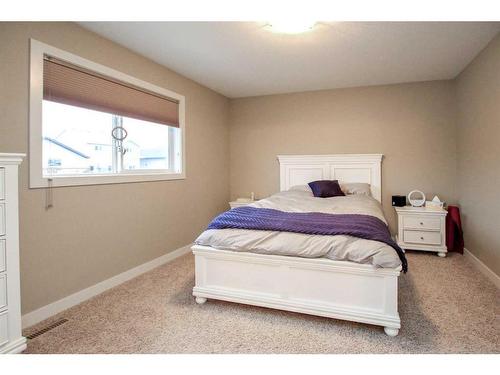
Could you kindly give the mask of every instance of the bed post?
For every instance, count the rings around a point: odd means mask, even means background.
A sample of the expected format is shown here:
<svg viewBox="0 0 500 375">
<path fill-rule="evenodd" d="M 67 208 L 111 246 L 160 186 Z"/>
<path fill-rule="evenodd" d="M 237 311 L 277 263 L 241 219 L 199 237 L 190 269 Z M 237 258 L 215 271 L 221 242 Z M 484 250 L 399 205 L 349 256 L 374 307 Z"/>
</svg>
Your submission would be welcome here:
<svg viewBox="0 0 500 375">
<path fill-rule="evenodd" d="M 202 305 L 200 304 L 204 304 L 207 300 L 207 298 L 201 297 L 196 297 L 195 299 L 196 303 Z"/>
<path fill-rule="evenodd" d="M 394 337 L 398 335 L 399 331 L 399 329 L 388 327 L 384 327 L 384 332 L 389 336 Z"/>
</svg>

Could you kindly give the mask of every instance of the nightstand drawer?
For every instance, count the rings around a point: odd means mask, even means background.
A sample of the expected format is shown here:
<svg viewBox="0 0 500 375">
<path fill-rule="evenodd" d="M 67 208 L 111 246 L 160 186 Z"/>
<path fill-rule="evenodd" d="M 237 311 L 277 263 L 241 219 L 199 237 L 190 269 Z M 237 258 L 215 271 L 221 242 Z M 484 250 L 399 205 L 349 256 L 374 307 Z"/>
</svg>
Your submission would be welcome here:
<svg viewBox="0 0 500 375">
<path fill-rule="evenodd" d="M 403 241 L 406 243 L 422 244 L 429 245 L 441 245 L 441 233 L 439 232 L 416 231 L 412 230 L 404 230 Z"/>
<path fill-rule="evenodd" d="M 8 329 L 8 317 L 7 312 L 2 312 L 4 313 L 0 313 L 0 346 L 8 342 L 9 338 Z"/>
<path fill-rule="evenodd" d="M 441 226 L 441 219 L 438 217 L 416 216 L 405 216 L 403 219 L 403 227 L 406 229 L 421 229 L 436 230 L 440 230 Z"/>
<path fill-rule="evenodd" d="M 5 213 L 5 203 L 1 203 L 1 200 L 0 202 L 0 236 L 6 235 L 5 234 L 5 220 L 6 222 Z"/>
<path fill-rule="evenodd" d="M 6 240 L 4 239 L 0 239 L 0 272 L 4 272 L 6 269 Z"/>
<path fill-rule="evenodd" d="M 7 305 L 7 276 L 7 274 L 0 275 L 0 310 L 3 310 Z"/>
<path fill-rule="evenodd" d="M 0 200 L 4 200 L 5 198 L 5 168 L 0 167 Z"/>
</svg>

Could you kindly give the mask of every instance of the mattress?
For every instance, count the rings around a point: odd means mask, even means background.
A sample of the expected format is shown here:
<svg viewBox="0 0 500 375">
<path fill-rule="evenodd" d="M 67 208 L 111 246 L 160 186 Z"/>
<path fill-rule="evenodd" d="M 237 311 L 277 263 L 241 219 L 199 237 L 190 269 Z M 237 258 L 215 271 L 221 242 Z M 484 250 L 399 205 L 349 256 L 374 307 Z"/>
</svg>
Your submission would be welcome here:
<svg viewBox="0 0 500 375">
<path fill-rule="evenodd" d="M 397 253 L 392 247 L 381 242 L 344 235 L 312 235 L 299 233 L 259 230 L 233 229 L 211 229 L 205 231 L 195 240 L 196 244 L 224 250 L 239 251 L 263 254 L 316 258 L 324 257 L 332 260 L 345 261 L 350 261 L 363 264 L 370 264 L 376 267 L 395 268 L 402 264 Z M 372 197 L 365 195 L 347 195 L 342 197 L 322 198 L 315 198 L 310 191 L 302 190 L 291 190 L 275 194 L 270 197 L 251 204 L 250 206 L 258 208 L 269 208 L 287 212 L 318 212 L 330 214 L 357 214 L 373 216 L 381 220 L 387 225 L 380 203 Z"/>
</svg>

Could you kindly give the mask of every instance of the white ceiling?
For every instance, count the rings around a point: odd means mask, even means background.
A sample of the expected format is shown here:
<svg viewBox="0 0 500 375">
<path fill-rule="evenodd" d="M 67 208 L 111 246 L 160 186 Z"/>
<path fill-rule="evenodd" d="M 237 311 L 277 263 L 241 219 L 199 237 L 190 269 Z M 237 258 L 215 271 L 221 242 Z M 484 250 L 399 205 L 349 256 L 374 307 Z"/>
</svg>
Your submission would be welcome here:
<svg viewBox="0 0 500 375">
<path fill-rule="evenodd" d="M 455 78 L 500 30 L 500 23 L 458 22 L 344 22 L 319 23 L 311 32 L 297 35 L 271 33 L 265 23 L 249 22 L 81 22 L 82 26 L 118 43 L 230 98 L 280 93 L 445 79 Z"/>
</svg>

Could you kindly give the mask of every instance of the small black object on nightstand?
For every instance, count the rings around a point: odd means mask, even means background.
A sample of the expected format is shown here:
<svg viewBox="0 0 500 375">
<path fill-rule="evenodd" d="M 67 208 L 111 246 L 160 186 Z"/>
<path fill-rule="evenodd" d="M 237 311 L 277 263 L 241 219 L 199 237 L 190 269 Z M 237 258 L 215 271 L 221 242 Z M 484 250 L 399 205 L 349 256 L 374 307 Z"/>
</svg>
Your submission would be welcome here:
<svg viewBox="0 0 500 375">
<path fill-rule="evenodd" d="M 392 196 L 392 206 L 401 207 L 406 206 L 406 196 L 405 196 L 396 195 Z"/>
</svg>

